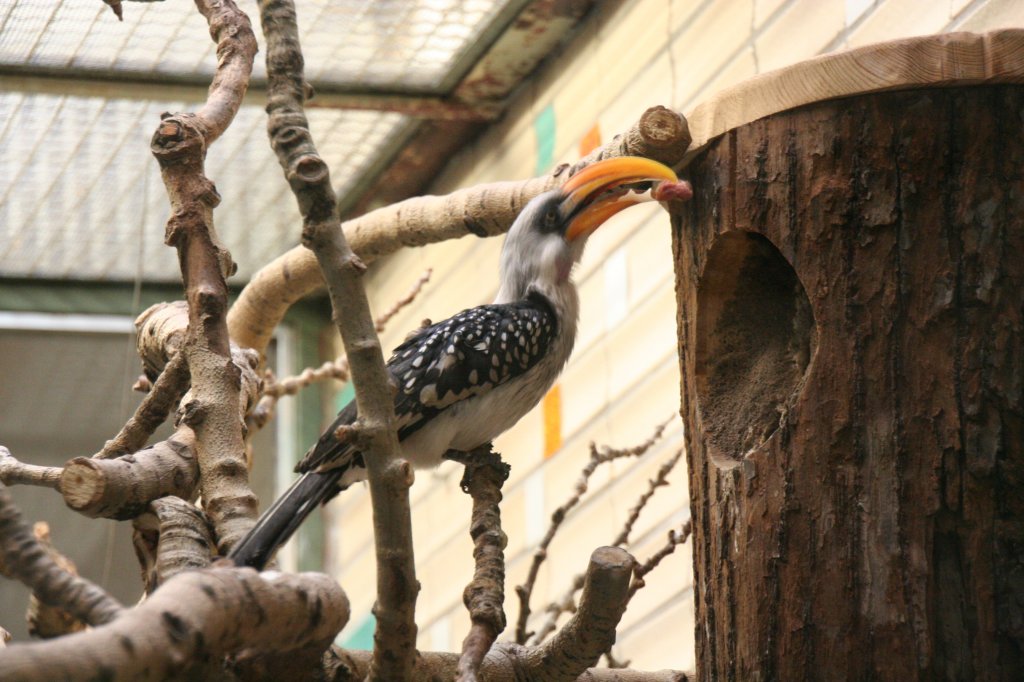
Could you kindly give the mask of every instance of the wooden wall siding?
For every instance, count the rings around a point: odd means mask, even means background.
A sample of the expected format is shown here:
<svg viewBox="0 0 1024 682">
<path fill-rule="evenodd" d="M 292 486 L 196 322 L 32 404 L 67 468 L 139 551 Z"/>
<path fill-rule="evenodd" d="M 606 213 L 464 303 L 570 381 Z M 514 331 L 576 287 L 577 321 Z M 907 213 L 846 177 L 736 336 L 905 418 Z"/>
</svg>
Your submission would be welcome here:
<svg viewBox="0 0 1024 682">
<path fill-rule="evenodd" d="M 604 4 L 577 36 L 534 82 L 526 85 L 505 119 L 454 160 L 431 191 L 442 193 L 465 185 L 534 175 L 536 160 L 535 117 L 550 104 L 555 114 L 554 162 L 575 161 L 581 139 L 597 124 L 605 139 L 631 125 L 647 106 L 666 103 L 685 111 L 714 92 L 760 72 L 848 46 L 932 32 L 1024 26 L 1024 2 L 1016 0 L 645 0 Z M 676 360 L 669 221 L 659 208 L 626 211 L 595 235 L 576 274 L 583 301 L 578 346 L 562 380 L 562 448 L 545 462 L 542 414 L 537 409 L 495 444 L 514 466 L 502 509 L 509 542 L 508 616 L 514 619 L 518 606 L 512 587 L 525 578 L 540 510 L 544 520 L 568 495 L 587 459 L 590 440 L 625 447 L 644 440 L 656 424 L 678 411 L 678 365 Z M 469 627 L 460 593 L 470 574 L 469 501 L 458 488 L 459 468 L 446 464 L 434 472 L 419 471 L 413 495 L 419 576 L 423 585 L 419 606 L 420 646 L 455 649 Z M 435 274 L 416 304 L 395 317 L 382 341 L 390 349 L 425 317 L 438 320 L 493 297 L 500 240 L 465 239 L 399 253 L 374 269 L 370 299 L 376 310 L 388 308 L 430 266 Z M 678 419 L 666 432 L 665 441 L 637 463 L 614 465 L 594 476 L 588 498 L 568 520 L 539 579 L 533 603 L 536 610 L 564 591 L 566 579 L 581 568 L 593 547 L 611 540 L 649 477 L 683 440 Z M 641 668 L 690 668 L 694 664 L 691 550 L 685 545 L 656 572 L 626 614 L 615 651 Z M 351 597 L 356 626 L 371 609 L 374 579 L 368 496 L 357 488 L 330 505 L 332 569 Z M 630 549 L 642 560 L 662 544 L 666 533 L 688 516 L 686 478 L 681 462 L 670 489 L 661 489 L 641 518 Z M 625 288 L 624 318 L 607 320 L 609 286 Z M 618 271 L 606 273 L 610 257 Z"/>
</svg>

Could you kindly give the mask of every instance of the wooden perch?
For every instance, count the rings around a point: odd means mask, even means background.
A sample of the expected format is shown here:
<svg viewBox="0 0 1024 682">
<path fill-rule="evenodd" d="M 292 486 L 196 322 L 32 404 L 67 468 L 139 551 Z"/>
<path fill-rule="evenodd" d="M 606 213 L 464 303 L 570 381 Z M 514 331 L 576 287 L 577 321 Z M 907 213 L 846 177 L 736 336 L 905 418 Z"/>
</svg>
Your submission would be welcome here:
<svg viewBox="0 0 1024 682">
<path fill-rule="evenodd" d="M 471 235 L 482 237 L 499 235 L 506 231 L 525 204 L 537 194 L 561 185 L 577 170 L 600 159 L 623 155 L 645 156 L 673 166 L 681 160 L 690 142 L 686 118 L 661 106 L 649 108 L 635 125 L 571 167 L 560 166 L 548 174 L 528 180 L 490 183 L 456 191 L 448 195 L 416 197 L 381 208 L 344 223 L 342 227 L 349 244 L 356 255 L 366 264 L 405 247 L 413 247 Z M 259 270 L 243 290 L 227 316 L 232 338 L 241 345 L 263 351 L 274 329 L 294 302 L 323 287 L 324 283 L 315 259 L 306 249 L 297 246 Z"/>
<path fill-rule="evenodd" d="M 189 381 L 188 366 L 184 354 L 178 353 L 170 358 L 133 415 L 115 437 L 107 441 L 94 458 L 105 459 L 135 452 L 142 448 L 159 425 L 163 423 L 174 409 L 188 387 Z"/>
<path fill-rule="evenodd" d="M 174 577 L 149 598 L 108 625 L 46 642 L 12 645 L 0 650 L 0 666 L 5 682 L 28 682 L 63 679 L 130 681 L 190 679 L 189 672 L 217 662 L 225 655 L 251 649 L 268 652 L 297 651 L 308 647 L 324 649 L 349 618 L 349 603 L 343 591 L 330 577 L 319 574 L 259 574 L 252 569 L 214 568 L 201 571 L 191 571 Z M 304 671 L 293 669 L 294 674 L 301 677 Z"/>
<path fill-rule="evenodd" d="M 531 679 L 521 670 L 518 655 L 522 648 L 514 644 L 498 642 L 481 664 L 479 682 L 521 682 Z M 690 682 L 696 679 L 695 674 L 674 670 L 644 671 L 625 669 L 589 668 L 577 677 L 574 682 Z M 361 682 L 366 676 L 372 655 L 370 651 L 333 649 L 329 654 L 327 665 L 327 679 L 331 682 Z M 455 677 L 460 654 L 445 652 L 420 652 L 416 659 L 411 680 L 451 680 Z"/>
<path fill-rule="evenodd" d="M 256 43 L 247 17 L 229 0 L 197 0 L 196 5 L 210 25 L 210 34 L 217 43 L 218 66 L 205 103 L 197 113 L 169 115 L 162 120 L 152 139 L 151 150 L 158 161 L 171 206 L 165 242 L 178 250 L 188 306 L 188 329 L 182 350 L 187 358 L 192 388 L 182 401 L 180 420 L 195 431 L 203 504 L 215 527 L 220 549 L 225 552 L 254 525 L 258 503 L 249 485 L 243 432 L 244 422 L 239 410 L 243 370 L 233 361 L 226 323 L 227 301 L 226 278 L 236 270 L 230 255 L 219 241 L 213 226 L 213 209 L 219 202 L 219 194 L 202 169 L 206 153 L 235 117 L 249 82 Z"/>
<path fill-rule="evenodd" d="M 67 506 L 89 517 L 103 517 L 121 520 L 133 518 L 143 512 L 152 501 L 167 495 L 190 499 L 194 498 L 199 479 L 199 469 L 196 454 L 194 433 L 186 426 L 182 426 L 167 440 L 135 453 L 114 459 L 102 459 L 82 457 L 73 459 L 66 464 L 60 477 L 60 489 Z"/>
<path fill-rule="evenodd" d="M 211 562 L 216 546 L 209 520 L 204 513 L 188 501 L 168 495 L 150 503 L 149 513 L 138 516 L 134 521 L 133 544 L 142 569 L 145 590 L 148 594 L 175 575 L 183 572 L 207 567 Z"/>
<path fill-rule="evenodd" d="M 34 638 L 48 639 L 83 630 L 86 625 L 63 608 L 42 603 L 33 593 L 30 595 L 26 618 L 29 634 Z M 54 548 L 51 541 L 49 525 L 41 521 L 33 524 L 33 534 L 59 568 L 74 576 L 78 575 L 77 568 L 73 562 Z"/>
<path fill-rule="evenodd" d="M 530 599 L 541 566 L 546 559 L 548 548 L 569 512 L 578 504 L 589 487 L 589 479 L 600 465 L 620 459 L 640 457 L 645 453 L 661 438 L 662 434 L 674 417 L 671 417 L 656 427 L 653 433 L 646 441 L 630 448 L 622 448 L 598 447 L 595 442 L 590 443 L 590 458 L 581 473 L 570 498 L 552 513 L 550 525 L 533 556 L 527 578 L 522 585 L 516 586 L 516 592 L 520 602 L 520 609 L 516 624 L 515 641 L 520 644 L 524 644 L 535 634 L 527 631 L 527 625 L 531 612 Z M 573 601 L 574 594 L 583 586 L 583 573 L 574 578 L 569 595 L 553 605 L 558 607 L 553 618 L 549 618 L 542 636 L 533 640 L 536 643 L 543 640 L 555 627 L 555 619 L 563 610 L 562 605 Z M 552 611 L 552 607 L 548 606 L 548 612 Z"/>
<path fill-rule="evenodd" d="M 628 603 L 629 585 L 635 561 L 624 549 L 612 547 L 600 547 L 592 554 L 577 611 L 555 636 L 540 646 L 530 649 L 525 667 L 531 671 L 530 678 L 553 682 L 574 680 L 601 657 L 615 641 L 616 627 Z"/>
<path fill-rule="evenodd" d="M 16 459 L 5 446 L 0 446 L 0 482 L 7 486 L 16 485 L 31 485 L 59 489 L 62 469 L 58 467 L 48 467 L 26 464 Z"/>
<path fill-rule="evenodd" d="M 578 611 L 553 638 L 539 646 L 523 646 L 508 642 L 496 643 L 481 662 L 478 674 L 479 682 L 517 682 L 521 680 L 542 680 L 546 682 L 683 682 L 688 679 L 686 674 L 676 671 L 642 672 L 628 670 L 590 669 L 614 641 L 616 628 L 626 606 L 630 577 L 636 561 L 622 548 L 602 547 L 594 551 L 586 572 L 585 585 Z M 444 653 L 419 653 L 409 679 L 420 680 L 449 680 L 454 678 L 460 665 L 460 655 Z M 369 663 L 368 652 L 346 651 L 333 651 L 333 672 L 329 677 L 336 682 L 346 682 L 364 679 Z"/>
<path fill-rule="evenodd" d="M 506 626 L 506 617 L 503 610 L 505 571 L 504 551 L 508 540 L 502 528 L 500 515 L 501 487 L 509 475 L 510 467 L 487 445 L 464 455 L 447 456 L 464 464 L 465 469 L 461 484 L 463 491 L 471 495 L 473 502 L 470 531 L 474 544 L 475 569 L 473 579 L 464 591 L 463 600 L 470 614 L 471 628 L 463 643 L 457 671 L 456 682 L 476 682 L 483 659 Z"/>
<path fill-rule="evenodd" d="M 327 285 L 335 321 L 344 344 L 353 377 L 359 416 L 357 434 L 366 464 L 373 511 L 377 572 L 377 601 L 374 608 L 377 624 L 374 640 L 374 658 L 368 678 L 372 680 L 408 680 L 413 663 L 416 637 L 415 603 L 419 588 L 415 573 L 408 489 L 414 479 L 410 464 L 398 458 L 401 453 L 394 425 L 393 395 L 374 323 L 360 278 L 366 265 L 352 252 L 342 231 L 328 168 L 316 150 L 303 109 L 306 88 L 294 6 L 291 0 L 260 0 L 260 18 L 267 45 L 269 135 L 276 154 L 297 199 L 303 219 L 302 243 L 313 251 Z"/>
<path fill-rule="evenodd" d="M 61 608 L 87 624 L 98 625 L 112 621 L 123 612 L 121 605 L 98 586 L 63 569 L 40 542 L 14 505 L 6 486 L 0 484 L 0 572 L 21 582 L 30 588 L 40 602 L 49 606 Z M 0 670 L 4 670 L 6 680 L 8 672 L 0 662 Z"/>
</svg>

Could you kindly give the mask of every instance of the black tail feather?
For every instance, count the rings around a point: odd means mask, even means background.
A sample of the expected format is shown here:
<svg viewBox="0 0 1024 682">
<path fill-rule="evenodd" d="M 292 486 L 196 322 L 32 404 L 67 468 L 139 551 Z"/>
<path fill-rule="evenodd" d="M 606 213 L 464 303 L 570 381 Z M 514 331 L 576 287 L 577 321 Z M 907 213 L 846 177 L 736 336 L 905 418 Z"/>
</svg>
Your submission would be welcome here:
<svg viewBox="0 0 1024 682">
<path fill-rule="evenodd" d="M 339 480 L 348 467 L 340 467 L 323 472 L 312 471 L 304 474 L 262 515 L 253 529 L 238 543 L 233 547 L 228 556 L 237 566 L 249 566 L 262 570 L 280 546 L 284 544 L 313 510 L 336 493 Z"/>
</svg>

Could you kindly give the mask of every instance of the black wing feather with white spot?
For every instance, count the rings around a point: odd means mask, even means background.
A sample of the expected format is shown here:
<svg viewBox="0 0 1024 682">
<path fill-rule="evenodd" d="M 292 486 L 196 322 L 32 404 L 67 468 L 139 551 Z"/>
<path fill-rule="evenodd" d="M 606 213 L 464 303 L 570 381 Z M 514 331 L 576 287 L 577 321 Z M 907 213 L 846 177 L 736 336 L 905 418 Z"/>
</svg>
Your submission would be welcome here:
<svg viewBox="0 0 1024 682">
<path fill-rule="evenodd" d="M 465 310 L 445 320 L 424 328 L 395 349 L 387 365 L 398 386 L 395 408 L 399 439 L 403 440 L 449 406 L 469 397 L 482 394 L 529 370 L 543 358 L 558 331 L 556 315 L 550 302 L 539 293 L 531 293 L 526 299 L 508 304 L 491 304 Z M 355 416 L 354 401 L 339 413 L 339 417 L 297 467 L 300 472 L 330 466 L 349 449 L 339 445 L 333 437 L 333 431 L 341 424 L 352 423 Z"/>
</svg>

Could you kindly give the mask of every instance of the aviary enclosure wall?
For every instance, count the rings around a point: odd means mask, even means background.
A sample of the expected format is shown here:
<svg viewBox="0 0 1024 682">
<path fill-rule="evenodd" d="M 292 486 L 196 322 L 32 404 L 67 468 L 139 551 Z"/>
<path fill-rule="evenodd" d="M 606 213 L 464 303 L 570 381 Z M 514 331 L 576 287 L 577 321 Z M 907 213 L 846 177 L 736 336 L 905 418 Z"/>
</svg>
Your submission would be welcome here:
<svg viewBox="0 0 1024 682">
<path fill-rule="evenodd" d="M 887 679 L 1012 680 L 1024 671 L 1024 438 L 1022 313 L 1024 309 L 1024 87 L 1006 85 L 883 93 L 815 104 L 743 125 L 709 145 L 688 167 L 697 196 L 673 218 L 682 378 L 681 407 L 686 426 L 694 542 L 697 662 L 701 680 Z"/>
</svg>

